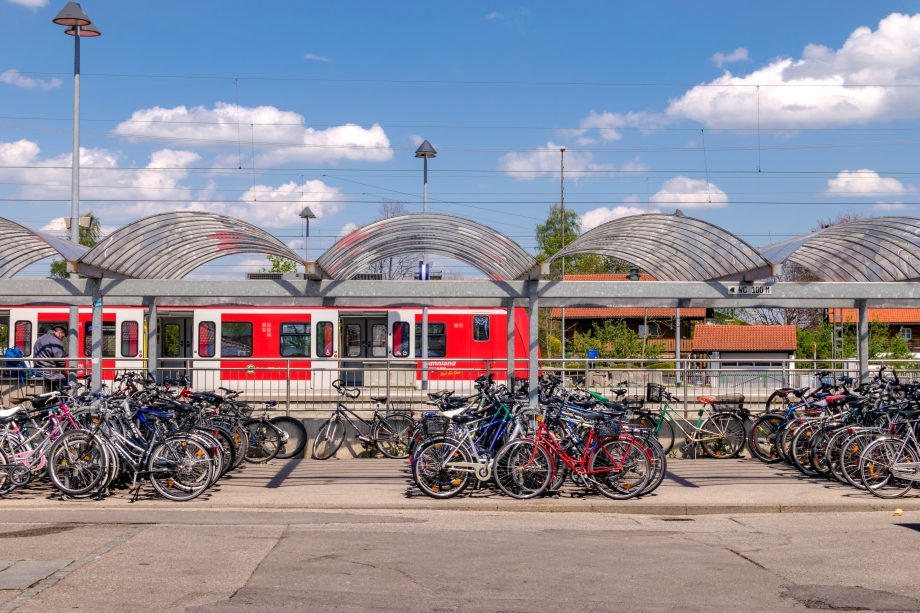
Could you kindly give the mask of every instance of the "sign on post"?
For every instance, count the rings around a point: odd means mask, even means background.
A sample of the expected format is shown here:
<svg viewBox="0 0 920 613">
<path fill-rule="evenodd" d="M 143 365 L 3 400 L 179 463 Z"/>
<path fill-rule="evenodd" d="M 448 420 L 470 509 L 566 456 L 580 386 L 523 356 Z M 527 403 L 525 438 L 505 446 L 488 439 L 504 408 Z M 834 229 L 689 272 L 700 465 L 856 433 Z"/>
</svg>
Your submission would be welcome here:
<svg viewBox="0 0 920 613">
<path fill-rule="evenodd" d="M 759 284 L 734 284 L 732 285 L 727 285 L 727 289 L 730 296 L 742 296 L 765 295 L 771 295 L 771 285 Z"/>
</svg>

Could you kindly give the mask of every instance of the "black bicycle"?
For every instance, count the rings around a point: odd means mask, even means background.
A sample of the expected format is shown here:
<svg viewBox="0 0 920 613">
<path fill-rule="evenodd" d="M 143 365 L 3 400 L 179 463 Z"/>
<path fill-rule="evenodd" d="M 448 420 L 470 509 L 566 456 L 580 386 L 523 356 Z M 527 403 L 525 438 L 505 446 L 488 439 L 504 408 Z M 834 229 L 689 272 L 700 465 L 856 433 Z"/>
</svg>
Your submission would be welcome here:
<svg viewBox="0 0 920 613">
<path fill-rule="evenodd" d="M 321 427 L 314 441 L 312 454 L 314 459 L 325 460 L 330 458 L 338 451 L 345 439 L 347 426 L 351 426 L 361 444 L 367 448 L 374 447 L 387 458 L 398 459 L 408 458 L 410 443 L 416 424 L 408 415 L 397 413 L 384 416 L 380 415 L 380 406 L 386 402 L 386 397 L 372 398 L 377 402 L 372 419 L 367 421 L 345 405 L 345 399 L 357 399 L 361 393 L 360 389 L 346 387 L 343 379 L 336 379 L 332 384 L 341 397 L 334 412 Z"/>
</svg>

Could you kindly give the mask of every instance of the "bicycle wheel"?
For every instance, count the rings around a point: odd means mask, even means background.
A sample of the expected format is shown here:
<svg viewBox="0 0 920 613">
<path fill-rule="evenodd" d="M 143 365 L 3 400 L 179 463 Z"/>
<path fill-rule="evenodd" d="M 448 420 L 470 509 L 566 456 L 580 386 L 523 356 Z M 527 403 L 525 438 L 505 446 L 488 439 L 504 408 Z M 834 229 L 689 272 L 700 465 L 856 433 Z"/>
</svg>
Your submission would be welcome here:
<svg viewBox="0 0 920 613">
<path fill-rule="evenodd" d="M 796 433 L 792 440 L 790 458 L 794 467 L 800 471 L 803 475 L 811 477 L 818 475 L 809 462 L 808 449 L 809 444 L 813 436 L 816 432 L 815 424 L 806 422 Z"/>
<path fill-rule="evenodd" d="M 66 434 L 53 443 L 49 450 L 47 467 L 48 475 L 55 487 L 65 495 L 74 496 L 81 496 L 95 489 L 107 472 L 106 455 L 102 447 L 105 443 L 98 439 L 94 439 L 88 431 L 76 430 Z"/>
<path fill-rule="evenodd" d="M 875 496 L 888 499 L 903 497 L 914 485 L 914 481 L 907 477 L 917 475 L 920 457 L 910 445 L 905 446 L 904 441 L 897 439 L 884 438 L 876 440 L 867 446 L 862 454 L 859 465 L 859 471 L 862 484 Z"/>
<path fill-rule="evenodd" d="M 672 450 L 675 442 L 675 435 L 674 428 L 669 419 L 652 413 L 643 413 L 632 419 L 631 422 L 641 427 L 652 431 L 666 454 Z"/>
<path fill-rule="evenodd" d="M 830 474 L 830 468 L 826 461 L 826 452 L 828 443 L 835 433 L 842 425 L 838 423 L 827 425 L 820 429 L 811 437 L 808 448 L 807 453 L 809 464 L 816 474 L 826 478 L 832 478 Z"/>
<path fill-rule="evenodd" d="M 446 499 L 454 497 L 463 492 L 469 484 L 473 477 L 471 469 L 463 469 L 446 466 L 450 462 L 461 462 L 468 463 L 472 460 L 469 453 L 457 440 L 446 438 L 440 438 L 431 440 L 418 449 L 412 467 L 413 479 L 420 490 L 428 496 L 440 499 Z"/>
<path fill-rule="evenodd" d="M 705 453 L 712 458 L 725 459 L 737 457 L 743 449 L 746 436 L 743 422 L 735 415 L 727 413 L 712 415 L 702 426 L 701 439 L 700 443 Z"/>
<path fill-rule="evenodd" d="M 640 495 L 651 477 L 652 470 L 647 450 L 633 438 L 609 440 L 595 449 L 589 461 L 589 470 L 591 474 L 585 475 L 589 482 L 594 484 L 602 494 L 611 499 L 624 500 Z"/>
<path fill-rule="evenodd" d="M 540 495 L 550 484 L 553 479 L 553 466 L 551 457 L 542 446 L 538 446 L 531 440 L 524 440 L 518 439 L 504 446 L 494 458 L 494 475 L 499 488 L 507 495 L 517 499 L 528 499 Z"/>
<path fill-rule="evenodd" d="M 862 432 L 853 435 L 846 440 L 840 450 L 840 470 L 844 477 L 847 483 L 859 489 L 867 489 L 862 481 L 860 473 L 860 460 L 863 452 L 879 435 L 875 432 Z"/>
<path fill-rule="evenodd" d="M 777 392 L 773 392 L 767 399 L 765 407 L 765 412 L 768 414 L 785 414 L 789 406 L 789 403 L 787 397 L 781 395 Z"/>
<path fill-rule="evenodd" d="M 345 423 L 334 414 L 330 419 L 325 422 L 318 432 L 313 444 L 312 455 L 314 459 L 323 460 L 331 458 L 342 445 L 345 438 Z"/>
<path fill-rule="evenodd" d="M 395 414 L 382 419 L 375 424 L 372 431 L 372 437 L 378 450 L 385 456 L 392 459 L 406 459 L 409 455 L 410 440 L 417 424 L 407 416 Z"/>
<path fill-rule="evenodd" d="M 287 437 L 280 449 L 276 457 L 280 459 L 288 459 L 300 455 L 303 451 L 308 441 L 307 430 L 301 421 L 287 416 L 277 416 L 269 421 L 287 435 Z"/>
<path fill-rule="evenodd" d="M 765 463 L 776 463 L 781 461 L 777 445 L 777 437 L 780 427 L 784 420 L 783 415 L 767 414 L 757 419 L 752 426 L 748 441 L 748 447 L 755 458 Z"/>
<path fill-rule="evenodd" d="M 648 494 L 652 492 L 662 483 L 667 471 L 667 457 L 660 443 L 657 438 L 649 436 L 650 437 L 641 437 L 640 441 L 650 455 L 651 467 L 651 475 L 640 495 Z"/>
<path fill-rule="evenodd" d="M 154 448 L 148 461 L 148 468 L 150 472 L 152 485 L 159 494 L 170 500 L 177 501 L 186 501 L 194 499 L 207 489 L 213 478 L 213 473 L 215 469 L 211 454 L 203 443 L 189 435 L 178 435 L 169 438 Z"/>
<path fill-rule="evenodd" d="M 245 461 L 252 463 L 268 462 L 276 457 L 280 448 L 281 438 L 281 433 L 279 429 L 265 420 L 251 420 L 244 423 L 249 435 L 249 444 L 246 450 Z"/>
<path fill-rule="evenodd" d="M 8 469 L 0 469 L 0 495 L 5 494 L 12 490 L 16 486 L 11 476 L 11 472 L 14 468 Z M 0 447 L 0 464 L 9 465 L 9 461 L 6 453 Z"/>
</svg>

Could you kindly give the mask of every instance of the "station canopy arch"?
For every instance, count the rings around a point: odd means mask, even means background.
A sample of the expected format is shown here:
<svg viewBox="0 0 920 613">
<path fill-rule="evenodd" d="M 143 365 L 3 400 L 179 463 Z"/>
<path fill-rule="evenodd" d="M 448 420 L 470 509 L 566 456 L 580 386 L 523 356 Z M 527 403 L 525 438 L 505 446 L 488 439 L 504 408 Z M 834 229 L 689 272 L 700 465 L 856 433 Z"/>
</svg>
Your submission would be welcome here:
<svg viewBox="0 0 920 613">
<path fill-rule="evenodd" d="M 890 216 L 863 219 L 825 228 L 811 233 L 764 247 L 760 251 L 765 258 L 775 264 L 790 262 L 800 265 L 823 281 L 838 282 L 894 282 L 920 279 L 920 219 L 911 217 Z"/>
<path fill-rule="evenodd" d="M 378 261 L 411 253 L 435 254 L 460 261 L 478 270 L 493 280 L 511 280 L 525 278 L 535 270 L 537 262 L 530 254 L 514 241 L 486 225 L 465 218 L 439 213 L 417 213 L 382 219 L 359 228 L 340 240 L 316 261 L 324 273 L 333 279 L 344 280 L 350 279 Z"/>
<path fill-rule="evenodd" d="M 87 247 L 38 231 L 32 230 L 22 225 L 4 218 L 0 218 L 0 232 L 4 240 L 0 243 L 0 278 L 8 278 L 12 277 L 26 267 L 48 257 L 60 257 L 67 261 L 73 262 L 77 260 L 88 251 Z"/>
<path fill-rule="evenodd" d="M 177 211 L 150 216 L 125 225 L 107 236 L 81 258 L 77 264 L 78 272 L 86 276 L 147 279 L 180 279 L 198 267 L 214 259 L 236 254 L 255 253 L 278 256 L 301 262 L 300 256 L 281 241 L 264 230 L 236 218 L 205 212 Z"/>
<path fill-rule="evenodd" d="M 772 276 L 772 268 L 767 260 L 756 250 L 743 240 L 728 231 L 707 222 L 677 214 L 641 214 L 613 220 L 587 231 L 544 262 L 544 266 L 559 258 L 586 254 L 598 254 L 622 260 L 640 267 L 659 281 L 747 280 Z"/>
</svg>

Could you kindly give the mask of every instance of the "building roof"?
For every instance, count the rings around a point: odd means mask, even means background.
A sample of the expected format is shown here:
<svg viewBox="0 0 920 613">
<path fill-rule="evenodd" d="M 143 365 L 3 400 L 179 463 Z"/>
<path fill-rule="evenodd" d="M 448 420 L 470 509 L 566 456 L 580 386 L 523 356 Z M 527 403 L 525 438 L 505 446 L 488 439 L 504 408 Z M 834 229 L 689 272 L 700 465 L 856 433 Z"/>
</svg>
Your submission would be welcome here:
<svg viewBox="0 0 920 613">
<path fill-rule="evenodd" d="M 868 308 L 869 321 L 877 321 L 885 323 L 897 323 L 901 324 L 912 323 L 920 323 L 920 309 L 900 308 Z M 835 313 L 841 313 L 845 322 L 850 323 L 854 323 L 858 321 L 858 309 L 828 309 L 828 317 L 832 319 Z"/>
<path fill-rule="evenodd" d="M 797 345 L 796 338 L 796 327 L 791 325 L 777 325 L 767 326 L 755 325 L 749 326 L 727 325 L 699 325 L 694 328 L 693 350 L 698 351 L 735 351 L 742 352 L 775 351 L 794 351 Z"/>
<path fill-rule="evenodd" d="M 646 314 L 646 308 L 585 308 L 567 307 L 565 313 L 567 319 L 612 319 L 635 318 L 644 318 Z M 706 308 L 681 308 L 681 315 L 682 319 L 704 319 L 706 315 Z M 676 317 L 676 308 L 647 308 L 649 318 Z M 561 308 L 553 308 L 551 312 L 551 319 L 561 319 Z"/>
<path fill-rule="evenodd" d="M 619 273 L 615 274 L 566 274 L 566 280 L 575 281 L 629 281 L 630 274 L 626 273 Z M 644 273 L 639 275 L 639 281 L 655 281 L 656 279 L 651 275 Z"/>
</svg>

